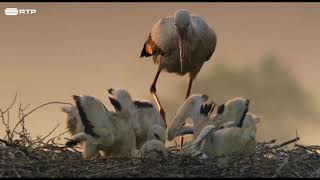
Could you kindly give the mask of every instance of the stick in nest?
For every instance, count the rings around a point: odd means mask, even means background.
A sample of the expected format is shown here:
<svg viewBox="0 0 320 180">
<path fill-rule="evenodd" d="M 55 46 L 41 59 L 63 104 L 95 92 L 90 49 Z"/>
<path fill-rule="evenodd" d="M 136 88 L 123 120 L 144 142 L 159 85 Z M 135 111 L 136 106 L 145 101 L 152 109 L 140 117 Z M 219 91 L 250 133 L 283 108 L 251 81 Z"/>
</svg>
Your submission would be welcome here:
<svg viewBox="0 0 320 180">
<path fill-rule="evenodd" d="M 277 148 L 282 147 L 295 142 L 298 141 L 299 141 L 300 137 L 297 137 L 293 139 L 282 143 L 279 145 L 275 145 L 270 148 Z"/>
</svg>

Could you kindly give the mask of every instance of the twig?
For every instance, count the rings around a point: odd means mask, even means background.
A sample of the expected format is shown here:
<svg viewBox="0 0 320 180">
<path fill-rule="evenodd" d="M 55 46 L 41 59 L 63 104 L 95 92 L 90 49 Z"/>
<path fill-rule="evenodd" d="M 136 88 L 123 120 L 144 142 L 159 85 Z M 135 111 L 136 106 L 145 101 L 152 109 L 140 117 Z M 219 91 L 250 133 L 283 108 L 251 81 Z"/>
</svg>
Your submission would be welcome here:
<svg viewBox="0 0 320 180">
<path fill-rule="evenodd" d="M 4 143 L 6 146 L 10 146 L 11 144 L 5 140 L 1 139 L 0 138 L 0 142 Z"/>
<path fill-rule="evenodd" d="M 302 177 L 297 171 L 290 169 L 288 170 L 297 177 L 299 178 L 303 178 Z"/>
<path fill-rule="evenodd" d="M 319 155 L 316 150 L 313 149 L 309 147 L 298 144 L 296 144 L 294 145 L 303 149 L 308 150 L 314 153 L 318 156 L 319 156 Z"/>
<path fill-rule="evenodd" d="M 14 98 L 14 99 L 7 109 L 3 111 L 0 109 L 1 113 L 4 114 L 10 110 L 14 104 L 17 98 L 17 94 L 18 96 L 17 91 Z"/>
<path fill-rule="evenodd" d="M 281 170 L 285 167 L 284 166 L 288 164 L 289 160 L 289 156 L 285 158 L 283 162 L 280 166 L 276 171 L 276 173 L 272 176 L 273 178 L 277 177 L 281 174 Z"/>
<path fill-rule="evenodd" d="M 54 137 L 48 140 L 46 143 L 50 143 L 49 142 L 54 140 L 59 137 L 67 133 L 68 131 L 69 130 L 65 131 L 62 133 L 61 133 Z"/>
<path fill-rule="evenodd" d="M 14 165 L 13 164 L 13 169 L 18 178 L 21 178 L 21 176 L 17 171 Z"/>
<path fill-rule="evenodd" d="M 295 142 L 299 140 L 300 138 L 301 137 L 297 137 L 293 139 L 282 143 L 279 145 L 275 145 L 270 148 L 277 148 L 282 147 Z"/>
<path fill-rule="evenodd" d="M 53 133 L 57 128 L 60 124 L 59 123 L 53 128 L 54 129 L 50 131 L 46 136 L 41 139 L 41 142 L 45 140 L 43 139 L 45 139 Z"/>
<path fill-rule="evenodd" d="M 315 178 L 319 178 L 320 176 L 320 166 L 317 170 L 312 173 L 311 177 Z"/>
<path fill-rule="evenodd" d="M 17 123 L 11 133 L 12 136 L 13 134 L 13 133 L 16 129 L 19 124 L 24 121 L 25 118 L 33 112 L 36 111 L 36 110 L 41 108 L 47 105 L 54 104 L 63 104 L 72 105 L 71 103 L 59 102 L 47 102 L 49 103 L 45 103 L 33 109 L 24 115 Z"/>
</svg>

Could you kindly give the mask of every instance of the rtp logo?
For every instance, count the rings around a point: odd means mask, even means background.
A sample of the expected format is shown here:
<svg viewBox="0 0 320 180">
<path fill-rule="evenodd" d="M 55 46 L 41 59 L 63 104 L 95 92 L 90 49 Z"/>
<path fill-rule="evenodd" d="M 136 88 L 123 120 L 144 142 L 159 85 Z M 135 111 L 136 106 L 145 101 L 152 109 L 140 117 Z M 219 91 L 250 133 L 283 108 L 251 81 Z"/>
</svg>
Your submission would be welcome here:
<svg viewBox="0 0 320 180">
<path fill-rule="evenodd" d="M 28 15 L 35 14 L 37 12 L 36 9 L 24 9 L 10 8 L 6 8 L 4 12 L 5 15 L 10 16 L 20 15 L 23 14 Z"/>
</svg>

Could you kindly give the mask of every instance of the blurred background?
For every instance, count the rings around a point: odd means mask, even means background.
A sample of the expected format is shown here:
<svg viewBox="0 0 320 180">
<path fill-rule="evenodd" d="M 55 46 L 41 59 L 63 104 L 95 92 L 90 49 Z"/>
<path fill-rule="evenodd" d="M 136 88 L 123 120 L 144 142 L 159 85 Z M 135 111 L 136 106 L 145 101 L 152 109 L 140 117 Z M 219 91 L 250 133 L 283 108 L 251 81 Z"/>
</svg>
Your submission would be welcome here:
<svg viewBox="0 0 320 180">
<path fill-rule="evenodd" d="M 135 99 L 144 99 L 153 100 L 149 90 L 157 69 L 150 58 L 139 59 L 142 47 L 152 27 L 161 17 L 170 16 L 178 9 L 185 8 L 202 17 L 216 32 L 218 39 L 216 50 L 209 62 L 205 63 L 194 84 L 192 93 L 207 94 L 216 102 L 221 103 L 235 97 L 240 96 L 251 100 L 251 112 L 263 117 L 258 127 L 258 139 L 262 141 L 273 139 L 284 141 L 296 137 L 296 130 L 301 138 L 300 142 L 307 144 L 320 144 L 320 130 L 319 112 L 320 100 L 319 69 L 320 47 L 320 3 L 0 3 L 0 75 L 1 79 L 0 92 L 0 108 L 5 109 L 11 102 L 16 92 L 18 93 L 18 102 L 10 112 L 10 125 L 13 126 L 17 121 L 17 109 L 20 102 L 24 106 L 30 104 L 27 111 L 43 103 L 51 101 L 60 101 L 73 103 L 71 96 L 75 94 L 89 94 L 102 100 L 108 108 L 112 109 L 107 97 L 107 89 L 120 87 L 128 90 Z M 182 77 L 164 72 L 160 76 L 157 86 L 158 94 L 165 109 L 169 124 L 179 106 L 183 103 L 189 76 Z M 65 115 L 60 109 L 62 105 L 49 105 L 31 114 L 26 120 L 26 127 L 33 136 L 46 134 L 58 124 L 60 125 L 53 135 L 65 131 Z M 8 7 L 15 8 L 37 8 L 37 14 L 31 15 L 5 16 L 3 12 Z M 3 138 L 4 127 L 0 125 L 0 134 Z"/>
</svg>

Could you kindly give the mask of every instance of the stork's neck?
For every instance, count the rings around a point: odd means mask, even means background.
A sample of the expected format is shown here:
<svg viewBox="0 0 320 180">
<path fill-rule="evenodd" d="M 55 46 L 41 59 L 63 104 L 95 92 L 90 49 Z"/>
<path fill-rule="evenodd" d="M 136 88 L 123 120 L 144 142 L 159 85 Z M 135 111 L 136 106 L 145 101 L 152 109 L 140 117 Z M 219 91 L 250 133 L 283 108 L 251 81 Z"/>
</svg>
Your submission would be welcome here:
<svg viewBox="0 0 320 180">
<path fill-rule="evenodd" d="M 234 111 L 230 111 L 226 110 L 227 111 L 223 113 L 222 116 L 222 120 L 225 121 L 231 121 L 238 122 L 240 119 L 240 117 L 238 117 L 238 113 Z"/>
<path fill-rule="evenodd" d="M 191 42 L 195 39 L 193 38 L 195 35 L 195 29 L 193 28 L 195 28 L 191 20 L 190 22 L 190 26 L 188 30 L 187 37 L 188 38 L 186 38 L 188 43 L 193 43 Z"/>
<path fill-rule="evenodd" d="M 126 106 L 123 107 L 123 111 L 121 111 L 131 116 L 135 115 L 137 111 L 138 111 L 136 106 L 135 106 L 133 102 L 129 101 L 131 102 L 127 102 Z"/>
<path fill-rule="evenodd" d="M 208 120 L 208 117 L 200 114 L 197 118 L 198 119 L 192 119 L 194 130 L 194 131 L 198 131 L 196 130 L 204 123 Z"/>
</svg>

